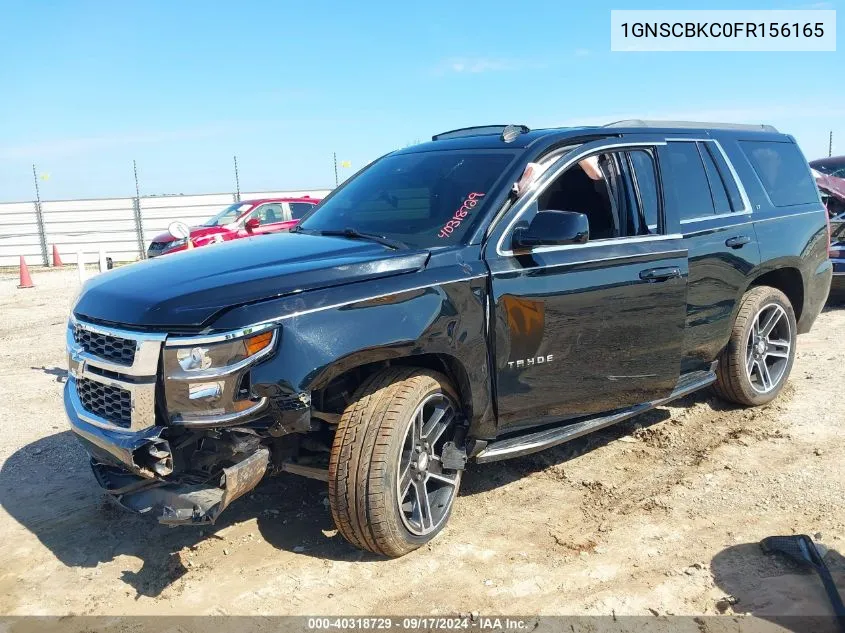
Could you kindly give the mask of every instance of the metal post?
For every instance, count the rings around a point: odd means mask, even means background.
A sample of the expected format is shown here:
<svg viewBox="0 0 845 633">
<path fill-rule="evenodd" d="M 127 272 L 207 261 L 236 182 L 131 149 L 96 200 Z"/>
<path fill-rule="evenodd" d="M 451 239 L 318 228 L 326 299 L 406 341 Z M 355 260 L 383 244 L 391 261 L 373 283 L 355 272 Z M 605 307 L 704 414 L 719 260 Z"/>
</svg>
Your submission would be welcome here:
<svg viewBox="0 0 845 633">
<path fill-rule="evenodd" d="M 829 150 L 828 157 L 832 157 L 832 147 L 833 131 L 831 130 L 829 134 Z"/>
<path fill-rule="evenodd" d="M 144 246 L 144 238 L 143 223 L 140 205 L 140 199 L 138 173 L 136 161 L 133 158 L 133 167 L 136 195 L 133 199 L 133 212 L 139 256 L 144 260 L 147 256 Z"/>
<path fill-rule="evenodd" d="M 335 186 L 337 187 L 339 183 L 338 180 L 338 174 L 337 165 L 336 152 L 333 152 L 334 173 L 335 179 Z"/>
<path fill-rule="evenodd" d="M 36 167 L 34 163 L 32 167 L 36 196 L 36 202 L 35 204 L 37 227 L 39 234 L 43 265 L 45 266 L 49 266 L 46 235 L 40 196 L 40 191 L 38 183 L 38 179 L 36 173 Z"/>
<path fill-rule="evenodd" d="M 236 188 L 236 193 L 235 202 L 240 202 L 241 198 L 240 195 L 239 174 L 237 156 L 233 156 L 234 164 L 234 169 Z"/>
</svg>

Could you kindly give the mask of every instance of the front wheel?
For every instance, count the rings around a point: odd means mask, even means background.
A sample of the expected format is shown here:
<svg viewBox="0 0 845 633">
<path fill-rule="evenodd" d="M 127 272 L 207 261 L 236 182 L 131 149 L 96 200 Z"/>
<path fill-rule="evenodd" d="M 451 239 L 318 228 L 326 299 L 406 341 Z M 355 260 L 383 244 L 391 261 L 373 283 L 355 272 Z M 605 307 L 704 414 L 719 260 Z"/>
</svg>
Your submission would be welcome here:
<svg viewBox="0 0 845 633">
<path fill-rule="evenodd" d="M 779 394 L 789 375 L 794 361 L 797 327 L 793 308 L 786 296 L 779 290 L 764 285 L 751 289 L 743 296 L 728 345 L 720 356 L 714 388 L 717 394 L 724 399 L 746 406 L 757 406 L 768 403 Z"/>
<path fill-rule="evenodd" d="M 329 500 L 334 521 L 341 534 L 353 545 L 386 556 L 397 557 L 413 551 L 433 539 L 445 527 L 460 485 L 461 471 L 444 467 L 441 459 L 444 444 L 452 440 L 456 431 L 459 410 L 454 390 L 445 377 L 436 372 L 414 368 L 389 368 L 374 374 L 356 392 L 354 401 L 343 413 L 334 439 L 329 466 Z"/>
</svg>

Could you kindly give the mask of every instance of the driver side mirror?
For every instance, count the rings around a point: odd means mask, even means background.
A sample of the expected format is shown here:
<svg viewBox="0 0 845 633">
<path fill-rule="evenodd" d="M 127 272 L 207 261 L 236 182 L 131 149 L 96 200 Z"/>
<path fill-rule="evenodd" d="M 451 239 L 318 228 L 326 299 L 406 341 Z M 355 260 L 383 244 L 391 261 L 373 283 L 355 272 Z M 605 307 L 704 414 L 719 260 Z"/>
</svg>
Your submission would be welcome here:
<svg viewBox="0 0 845 633">
<path fill-rule="evenodd" d="M 589 239 L 589 223 L 586 215 L 578 212 L 557 210 L 544 210 L 537 213 L 529 224 L 525 221 L 517 223 L 512 236 L 512 250 L 523 250 L 541 246 L 580 244 L 586 243 Z"/>
<path fill-rule="evenodd" d="M 254 217 L 247 220 L 245 224 L 245 228 L 249 233 L 256 229 L 260 226 L 260 220 Z"/>
</svg>

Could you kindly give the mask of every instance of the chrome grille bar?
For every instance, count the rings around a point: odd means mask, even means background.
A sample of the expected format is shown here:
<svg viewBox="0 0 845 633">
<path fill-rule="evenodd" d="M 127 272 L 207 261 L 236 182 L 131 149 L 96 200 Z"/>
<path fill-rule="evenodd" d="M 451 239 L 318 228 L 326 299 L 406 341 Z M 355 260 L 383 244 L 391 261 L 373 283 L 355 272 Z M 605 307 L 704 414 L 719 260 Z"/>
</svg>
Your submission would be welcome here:
<svg viewBox="0 0 845 633">
<path fill-rule="evenodd" d="M 68 354 L 69 378 L 73 392 L 72 401 L 80 416 L 96 426 L 124 433 L 141 431 L 155 425 L 155 400 L 156 378 L 161 350 L 167 334 L 161 333 L 144 333 L 97 325 L 78 320 L 71 316 L 67 328 L 66 341 Z M 116 362 L 114 358 L 104 358 L 92 352 L 96 349 L 102 351 L 94 345 L 87 348 L 76 341 L 88 338 L 78 332 L 87 332 L 95 335 L 123 341 L 125 346 L 134 345 L 135 352 L 131 364 Z M 98 414 L 114 409 L 105 401 L 96 401 L 91 398 L 116 393 L 112 390 L 127 392 L 129 399 L 129 427 L 124 419 L 109 420 Z M 89 389 L 85 399 L 80 398 L 78 381 L 84 380 L 98 383 L 109 389 Z"/>
</svg>

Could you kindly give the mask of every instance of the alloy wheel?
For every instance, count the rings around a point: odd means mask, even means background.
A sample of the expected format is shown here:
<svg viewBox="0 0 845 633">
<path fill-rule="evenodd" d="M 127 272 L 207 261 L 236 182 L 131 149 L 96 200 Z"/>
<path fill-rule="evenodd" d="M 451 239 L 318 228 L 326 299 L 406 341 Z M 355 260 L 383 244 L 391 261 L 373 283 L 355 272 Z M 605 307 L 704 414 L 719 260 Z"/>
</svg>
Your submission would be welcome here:
<svg viewBox="0 0 845 633">
<path fill-rule="evenodd" d="M 789 365 L 792 342 L 792 334 L 789 320 L 783 307 L 776 303 L 770 303 L 761 308 L 754 317 L 746 345 L 746 373 L 753 390 L 762 394 L 770 392 L 778 386 Z"/>
<path fill-rule="evenodd" d="M 401 518 L 405 526 L 413 535 L 424 536 L 435 531 L 447 517 L 460 483 L 461 471 L 443 468 L 441 458 L 443 446 L 454 433 L 456 410 L 454 403 L 443 393 L 436 393 L 429 396 L 419 405 L 410 419 L 405 431 L 398 468 L 397 485 L 397 494 Z"/>
</svg>

